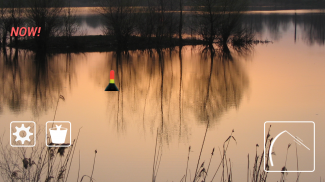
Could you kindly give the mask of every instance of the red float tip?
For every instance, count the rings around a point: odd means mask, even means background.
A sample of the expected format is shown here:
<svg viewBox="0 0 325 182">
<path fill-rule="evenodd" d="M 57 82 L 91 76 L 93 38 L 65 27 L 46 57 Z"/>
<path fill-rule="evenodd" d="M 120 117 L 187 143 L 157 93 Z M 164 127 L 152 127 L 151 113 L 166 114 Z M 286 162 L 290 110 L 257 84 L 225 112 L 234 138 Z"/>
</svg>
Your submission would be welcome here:
<svg viewBox="0 0 325 182">
<path fill-rule="evenodd" d="M 111 70 L 110 73 L 110 79 L 114 79 L 114 70 Z"/>
</svg>

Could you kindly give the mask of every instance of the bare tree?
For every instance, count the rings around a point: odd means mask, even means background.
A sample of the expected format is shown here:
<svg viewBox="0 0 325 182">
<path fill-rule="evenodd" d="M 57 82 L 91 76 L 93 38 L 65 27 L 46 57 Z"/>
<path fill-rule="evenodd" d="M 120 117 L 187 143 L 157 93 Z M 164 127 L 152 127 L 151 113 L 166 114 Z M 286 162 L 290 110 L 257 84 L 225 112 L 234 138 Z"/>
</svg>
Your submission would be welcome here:
<svg viewBox="0 0 325 182">
<path fill-rule="evenodd" d="M 130 37 L 134 34 L 136 25 L 136 21 L 138 16 L 139 8 L 136 7 L 136 1 L 132 0 L 103 0 L 101 7 L 97 10 L 103 15 L 105 23 L 104 32 L 107 35 L 113 35 L 117 43 L 118 49 L 121 50 L 127 49 L 127 47 Z"/>
<path fill-rule="evenodd" d="M 12 37 L 7 35 L 10 34 L 12 27 L 18 27 L 21 25 L 22 13 L 22 0 L 16 0 L 8 1 L 4 2 L 3 0 L 0 3 L 0 13 L 1 15 L 0 20 L 2 32 L 2 43 L 4 48 L 7 44 L 7 40 L 9 36 L 10 40 L 10 43 L 12 43 Z M 15 37 L 15 43 L 17 43 L 18 37 Z"/>
<path fill-rule="evenodd" d="M 206 41 L 208 45 L 212 46 L 213 43 L 217 35 L 218 19 L 218 13 L 219 13 L 216 8 L 218 6 L 219 0 L 194 0 L 195 10 L 195 16 L 197 20 L 198 26 L 196 30 L 202 37 L 204 41 Z"/>
<path fill-rule="evenodd" d="M 179 38 L 181 44 L 182 41 L 182 36 L 183 22 L 183 0 L 179 0 L 179 10 L 180 14 L 179 27 Z"/>
<path fill-rule="evenodd" d="M 157 23 L 157 15 L 156 10 L 157 12 L 157 6 L 155 6 L 155 2 L 148 0 L 147 1 L 147 5 L 143 10 L 141 14 L 141 17 L 139 22 L 137 28 L 141 37 L 148 38 L 150 42 L 152 37 L 155 31 Z"/>
<path fill-rule="evenodd" d="M 22 0 L 14 0 L 9 2 L 10 6 L 9 12 L 10 10 L 10 15 L 11 23 L 13 27 L 20 27 L 20 26 L 22 23 L 22 5 Z M 15 41 L 15 44 L 19 43 L 18 42 L 18 36 L 16 36 L 14 37 Z M 12 36 L 10 36 L 10 43 L 12 43 Z M 11 30 L 12 29 L 8 30 L 11 31 Z"/>
<path fill-rule="evenodd" d="M 172 42 L 172 40 L 173 36 L 177 34 L 178 31 L 179 33 L 177 17 L 174 12 L 175 9 L 176 11 L 177 4 L 173 2 L 175 1 L 173 0 L 168 0 L 167 2 L 168 4 L 167 9 L 168 13 L 166 13 L 166 18 L 167 32 L 166 36 L 168 37 L 170 45 Z"/>
<path fill-rule="evenodd" d="M 218 24 L 217 33 L 217 42 L 224 47 L 227 47 L 227 43 L 232 40 L 235 36 L 240 34 L 243 35 L 241 32 L 244 32 L 242 28 L 241 19 L 242 13 L 245 9 L 247 5 L 247 0 L 221 0 L 219 6 L 220 7 L 219 12 Z M 237 37 L 238 40 L 238 36 Z"/>
<path fill-rule="evenodd" d="M 64 0 L 29 0 L 28 4 L 30 8 L 27 9 L 26 15 L 31 21 L 31 26 L 40 27 L 41 27 L 41 29 L 40 36 L 35 36 L 35 39 L 38 47 L 37 48 L 42 50 L 46 48 L 50 37 L 56 35 L 59 31 L 61 21 L 60 16 L 62 12 L 64 4 Z"/>
<path fill-rule="evenodd" d="M 64 24 L 63 31 L 63 35 L 67 37 L 67 42 L 69 43 L 71 36 L 72 36 L 77 33 L 79 27 L 76 21 L 76 17 L 70 6 L 70 0 L 69 0 L 68 4 L 68 8 L 64 11 L 63 24 Z"/>
<path fill-rule="evenodd" d="M 213 47 L 212 44 L 217 43 L 222 47 L 226 48 L 228 43 L 236 39 L 235 42 L 242 41 L 242 38 L 247 39 L 251 38 L 251 34 L 247 33 L 242 27 L 241 18 L 243 12 L 247 6 L 248 1 L 246 0 L 194 0 L 195 5 L 196 9 L 196 15 L 198 23 L 198 32 L 203 38 L 209 46 Z"/>
<path fill-rule="evenodd" d="M 8 8 L 6 8 L 6 6 L 3 0 L 1 0 L 1 7 L 0 11 L 1 17 L 1 33 L 2 37 L 0 38 L 2 38 L 1 43 L 2 41 L 2 46 L 5 47 L 7 42 L 7 34 L 10 27 L 10 23 L 8 13 Z"/>
</svg>

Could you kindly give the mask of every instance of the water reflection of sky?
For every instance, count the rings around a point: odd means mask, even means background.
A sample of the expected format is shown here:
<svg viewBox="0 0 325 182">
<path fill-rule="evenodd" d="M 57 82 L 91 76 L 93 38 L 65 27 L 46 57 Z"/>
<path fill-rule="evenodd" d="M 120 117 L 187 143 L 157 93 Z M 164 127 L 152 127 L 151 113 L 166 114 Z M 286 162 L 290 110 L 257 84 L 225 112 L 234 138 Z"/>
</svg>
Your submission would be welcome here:
<svg viewBox="0 0 325 182">
<path fill-rule="evenodd" d="M 46 57 L 22 52 L 3 55 L 0 62 L 0 103 L 1 132 L 8 132 L 9 122 L 16 120 L 34 120 L 41 126 L 53 118 L 57 98 L 61 93 L 67 100 L 59 103 L 56 120 L 71 121 L 73 129 L 72 134 L 76 138 L 78 129 L 82 127 L 77 150 L 81 152 L 81 167 L 80 174 L 89 174 L 92 169 L 94 150 L 98 150 L 94 178 L 99 181 L 150 181 L 151 177 L 155 142 L 155 133 L 158 128 L 164 128 L 164 136 L 162 160 L 157 181 L 180 181 L 185 172 L 188 148 L 190 144 L 193 152 L 190 154 L 189 169 L 194 172 L 204 134 L 206 121 L 210 118 L 212 125 L 208 132 L 203 152 L 202 160 L 208 162 L 212 148 L 216 147 L 215 155 L 211 164 L 211 171 L 216 170 L 220 158 L 218 149 L 234 128 L 237 144 L 231 143 L 228 155 L 232 162 L 234 182 L 246 178 L 247 160 L 247 153 L 254 159 L 256 142 L 262 147 L 264 122 L 270 120 L 310 120 L 316 122 L 316 172 L 301 174 L 300 181 L 317 181 L 323 175 L 324 165 L 320 162 L 325 160 L 322 128 L 324 127 L 325 111 L 324 58 L 325 54 L 321 34 L 324 30 L 313 15 L 297 15 L 296 20 L 298 29 L 296 43 L 294 39 L 294 15 L 253 15 L 247 16 L 245 23 L 258 32 L 258 39 L 271 39 L 274 44 L 259 44 L 248 54 L 244 56 L 233 54 L 232 61 L 217 57 L 211 58 L 209 54 L 202 54 L 200 47 L 185 46 L 180 55 L 177 49 L 171 51 L 167 50 L 160 53 L 147 51 L 132 51 L 127 54 L 106 53 L 62 54 Z M 79 20 L 89 32 L 98 31 L 101 24 L 95 17 L 83 17 Z M 108 93 L 103 91 L 108 83 L 110 69 L 116 70 L 116 82 L 121 92 Z M 78 157 L 74 157 L 69 180 L 75 180 L 78 172 Z M 269 181 L 276 181 L 281 177 L 278 173 L 269 174 Z M 288 174 L 288 181 L 296 180 L 296 175 Z M 47 60 L 42 62 L 34 60 Z"/>
</svg>

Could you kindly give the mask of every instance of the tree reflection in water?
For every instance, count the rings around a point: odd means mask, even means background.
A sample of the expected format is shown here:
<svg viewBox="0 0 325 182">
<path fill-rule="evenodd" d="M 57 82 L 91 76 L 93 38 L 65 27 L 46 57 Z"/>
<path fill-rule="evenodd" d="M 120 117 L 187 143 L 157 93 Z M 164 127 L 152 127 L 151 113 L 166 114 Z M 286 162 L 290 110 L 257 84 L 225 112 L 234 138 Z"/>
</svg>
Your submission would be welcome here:
<svg viewBox="0 0 325 182">
<path fill-rule="evenodd" d="M 109 102 L 108 107 L 110 121 L 116 128 L 120 132 L 125 132 L 131 123 L 141 127 L 145 133 L 148 129 L 154 135 L 156 127 L 160 128 L 166 141 L 170 140 L 172 135 L 178 135 L 185 138 L 189 131 L 189 123 L 193 121 L 201 123 L 205 123 L 209 120 L 211 125 L 217 122 L 220 117 L 231 108 L 238 108 L 243 96 L 249 85 L 247 74 L 241 65 L 242 59 L 249 54 L 241 54 L 233 53 L 228 49 L 229 51 L 205 49 L 198 47 L 185 46 L 180 49 L 150 50 L 142 51 L 129 51 L 126 53 L 107 53 L 107 61 L 103 64 L 95 68 L 98 76 L 94 77 L 104 83 L 109 83 L 109 70 L 115 70 L 116 74 L 115 80 L 120 90 L 118 93 L 109 93 L 108 98 Z"/>
<path fill-rule="evenodd" d="M 29 109 L 33 112 L 34 116 L 38 116 L 54 106 L 59 95 L 64 94 L 63 85 L 65 81 L 72 82 L 75 74 L 75 63 L 69 54 L 65 55 L 64 54 L 58 55 L 50 55 L 39 52 L 34 53 L 21 50 L 9 49 L 2 52 L 2 55 L 0 61 L 1 66 L 0 67 L 0 83 L 3 87 L 0 91 L 0 99 L 3 104 L 1 107 L 7 106 L 12 112 L 17 113 L 23 112 L 25 110 Z M 61 60 L 66 59 L 66 62 Z"/>
<path fill-rule="evenodd" d="M 118 131 L 125 131 L 130 122 L 135 123 L 142 128 L 144 132 L 154 132 L 157 127 L 163 131 L 163 137 L 168 141 L 172 135 L 177 135 L 181 138 L 186 137 L 189 132 L 189 123 L 194 122 L 205 123 L 209 120 L 211 124 L 216 123 L 222 114 L 231 108 L 239 107 L 242 98 L 248 86 L 248 78 L 241 64 L 244 54 L 232 53 L 228 48 L 228 51 L 220 50 L 214 51 L 200 47 L 185 46 L 181 48 L 159 50 L 131 51 L 124 53 L 107 53 L 107 60 L 104 65 L 100 65 L 96 69 L 96 79 L 108 84 L 109 72 L 112 68 L 116 73 L 116 83 L 121 91 L 109 94 L 109 116 Z M 36 117 L 54 107 L 59 95 L 65 93 L 63 86 L 67 81 L 70 85 L 75 81 L 76 54 L 66 54 L 52 55 L 22 51 L 6 50 L 2 55 L 0 70 L 1 75 L 0 80 L 2 87 L 0 95 L 1 104 L 0 113 L 7 106 L 12 112 L 19 113 L 30 109 Z"/>
</svg>

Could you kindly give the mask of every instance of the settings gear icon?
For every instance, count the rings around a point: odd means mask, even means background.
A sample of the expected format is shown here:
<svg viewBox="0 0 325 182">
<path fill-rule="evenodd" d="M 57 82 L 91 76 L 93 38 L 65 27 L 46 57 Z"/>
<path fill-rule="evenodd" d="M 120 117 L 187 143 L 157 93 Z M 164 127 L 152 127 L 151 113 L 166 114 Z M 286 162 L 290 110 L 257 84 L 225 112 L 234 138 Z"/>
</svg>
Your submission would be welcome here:
<svg viewBox="0 0 325 182">
<path fill-rule="evenodd" d="M 25 127 L 23 123 L 20 128 L 16 126 L 15 129 L 16 127 L 16 132 L 12 134 L 16 136 L 16 140 L 14 141 L 18 142 L 16 141 L 21 141 L 21 142 L 23 145 L 25 141 L 29 141 L 30 143 L 30 139 L 29 137 L 34 134 L 29 131 L 30 130 L 30 126 L 26 127 Z M 26 133 L 26 136 L 22 137 L 20 136 L 20 132 L 23 131 Z"/>
</svg>

